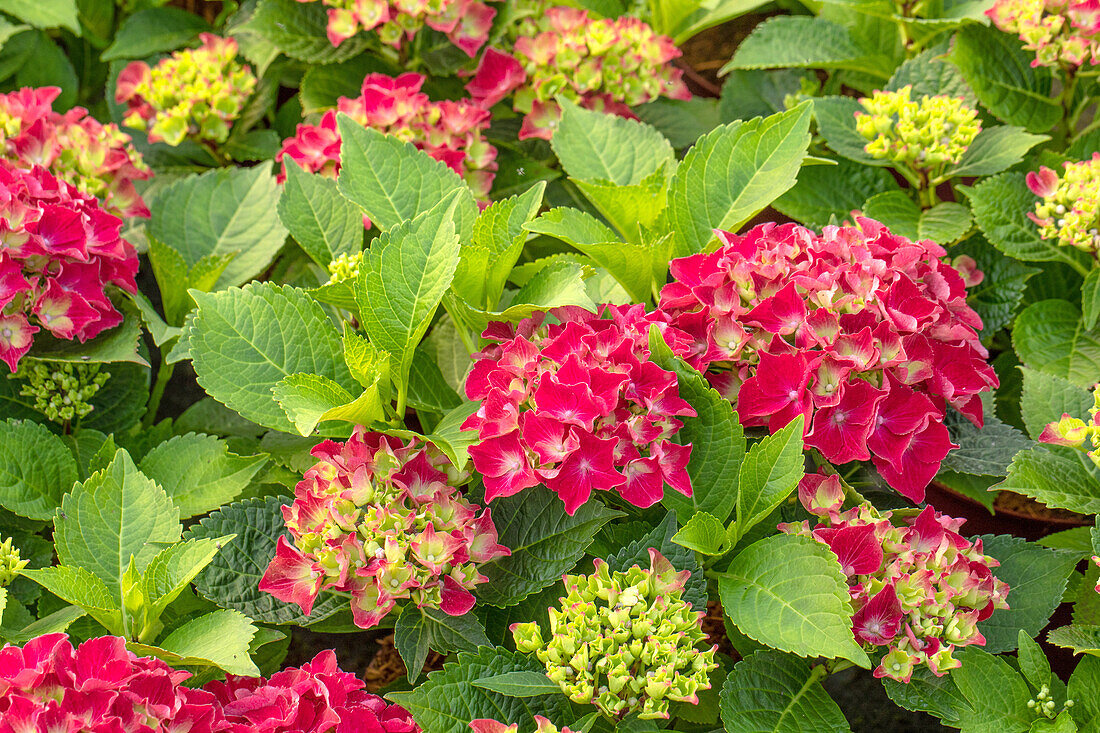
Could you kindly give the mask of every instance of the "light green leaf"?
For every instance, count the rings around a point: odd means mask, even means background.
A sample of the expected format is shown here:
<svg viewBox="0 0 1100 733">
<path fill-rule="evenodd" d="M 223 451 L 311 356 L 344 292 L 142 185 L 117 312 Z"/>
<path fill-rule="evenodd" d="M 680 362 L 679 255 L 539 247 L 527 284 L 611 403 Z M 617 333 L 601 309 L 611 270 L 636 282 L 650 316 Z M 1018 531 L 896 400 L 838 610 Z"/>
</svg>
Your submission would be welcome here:
<svg viewBox="0 0 1100 733">
<path fill-rule="evenodd" d="M 968 732 L 981 733 L 1021 733 L 1029 730 L 1037 715 L 1026 706 L 1031 694 L 1024 679 L 1003 659 L 970 646 L 955 655 L 963 665 L 952 672 L 951 677 L 968 703 L 960 711 L 959 721 L 955 725 Z"/>
<path fill-rule="evenodd" d="M 318 265 L 325 268 L 341 254 L 352 254 L 362 250 L 364 233 L 361 209 L 341 195 L 334 180 L 304 171 L 294 160 L 287 157 L 284 161 L 287 177 L 277 207 L 279 218 L 295 240 Z"/>
<path fill-rule="evenodd" d="M 561 688 L 543 673 L 532 671 L 513 671 L 485 678 L 472 683 L 474 687 L 491 691 L 511 698 L 525 698 L 543 695 L 561 694 Z"/>
<path fill-rule="evenodd" d="M 78 478 L 76 461 L 62 440 L 40 423 L 8 419 L 0 423 L 0 507 L 21 516 L 39 520 L 48 520 L 60 504 L 63 496 Z"/>
<path fill-rule="evenodd" d="M 133 556 L 138 570 L 142 571 L 165 544 L 178 542 L 181 532 L 178 510 L 160 487 L 140 472 L 126 451 L 119 449 L 109 467 L 95 473 L 65 496 L 54 520 L 54 541 L 59 560 L 62 564 L 84 568 L 99 577 L 116 598 L 120 598 L 121 579 Z"/>
<path fill-rule="evenodd" d="M 847 29 L 837 23 L 810 16 L 779 16 L 770 18 L 759 24 L 739 46 L 732 59 L 718 73 L 723 74 L 734 69 L 784 68 L 849 69 L 885 80 L 894 66 L 874 50 L 862 47 Z"/>
<path fill-rule="evenodd" d="M 799 416 L 785 427 L 753 444 L 740 467 L 737 494 L 737 533 L 735 541 L 766 517 L 794 491 L 804 474 L 803 439 L 803 418 Z"/>
<path fill-rule="evenodd" d="M 625 186 L 606 183 L 570 179 L 603 216 L 629 241 L 640 241 L 646 228 L 655 225 L 664 210 L 668 185 L 668 166 L 663 166 L 652 173 L 639 183 Z"/>
<path fill-rule="evenodd" d="M 1018 649 L 1017 656 L 1021 672 L 1034 689 L 1039 689 L 1050 684 L 1051 678 L 1051 667 L 1045 653 L 1036 641 L 1021 629 L 1019 633 L 1017 645 Z"/>
<path fill-rule="evenodd" d="M 295 0 L 265 0 L 259 3 L 253 16 L 241 28 L 256 33 L 291 58 L 311 64 L 330 64 L 347 60 L 358 55 L 370 45 L 370 34 L 356 34 L 334 47 L 326 35 L 327 14 L 323 6 L 313 3 L 300 3 Z"/>
<path fill-rule="evenodd" d="M 476 651 L 479 646 L 489 646 L 490 642 L 481 621 L 472 612 L 462 616 L 451 616 L 436 608 L 420 608 L 410 605 L 403 610 L 395 625 L 394 634 L 394 643 L 405 664 L 408 678 L 414 682 L 419 678 L 429 650 L 445 653 L 460 651 Z"/>
<path fill-rule="evenodd" d="M 111 61 L 121 59 L 140 59 L 159 53 L 172 51 L 188 44 L 202 32 L 210 30 L 210 26 L 200 16 L 175 7 L 151 7 L 138 11 L 124 20 L 114 37 L 114 41 L 101 55 L 101 61 Z"/>
<path fill-rule="evenodd" d="M 719 520 L 709 513 L 699 511 L 673 536 L 672 541 L 681 546 L 706 555 L 715 556 L 724 554 L 732 544 L 724 526 Z"/>
<path fill-rule="evenodd" d="M 652 127 L 636 120 L 584 109 L 567 100 L 562 100 L 562 119 L 551 140 L 551 145 L 567 174 L 572 178 L 580 181 L 628 186 L 639 183 L 674 159 L 674 151 L 668 140 Z"/>
<path fill-rule="evenodd" d="M 949 167 L 945 173 L 946 177 L 983 176 L 999 173 L 1019 163 L 1031 148 L 1050 139 L 1048 135 L 1034 135 L 1026 132 L 1023 128 L 1009 125 L 983 128 L 963 154 L 958 163 Z"/>
<path fill-rule="evenodd" d="M 957 32 L 949 58 L 960 70 L 982 104 L 995 116 L 1004 122 L 1038 133 L 1050 130 L 1061 118 L 1061 108 L 1051 96 L 1051 71 L 1045 67 L 1033 67 L 1034 53 L 1023 49 L 1022 44 L 1014 35 L 1004 33 L 993 27 L 979 24 L 968 24 Z"/>
<path fill-rule="evenodd" d="M 511 549 L 511 555 L 482 566 L 481 571 L 490 580 L 476 588 L 479 602 L 503 608 L 514 604 L 561 579 L 561 574 L 573 568 L 602 526 L 621 514 L 596 501 L 585 502 L 571 517 L 563 511 L 561 499 L 551 491 L 540 485 L 513 496 L 496 498 L 490 506 L 501 544 Z"/>
<path fill-rule="evenodd" d="M 252 479 L 267 462 L 267 456 L 239 456 L 230 452 L 226 443 L 211 435 L 189 433 L 178 435 L 155 447 L 143 457 L 139 464 L 142 472 L 161 486 L 179 509 L 182 520 L 206 513 L 234 500 L 250 483 Z"/>
<path fill-rule="evenodd" d="M 253 283 L 241 288 L 210 294 L 192 292 L 198 305 L 186 329 L 189 350 L 198 381 L 208 394 L 253 422 L 282 432 L 292 432 L 294 427 L 272 396 L 272 388 L 287 375 L 302 372 L 328 377 L 349 390 L 356 384 L 345 365 L 341 338 L 319 304 L 299 289 L 270 283 Z"/>
<path fill-rule="evenodd" d="M 257 630 L 254 624 L 245 616 L 237 611 L 219 610 L 199 617 L 176 629 L 158 643 L 158 647 L 169 654 L 153 654 L 175 665 L 201 666 L 215 666 L 231 674 L 250 676 L 259 676 L 259 671 L 249 655 L 249 647 Z"/>
<path fill-rule="evenodd" d="M 699 252 L 714 238 L 712 229 L 735 230 L 779 196 L 793 186 L 810 140 L 809 129 L 811 109 L 808 101 L 788 111 L 766 118 L 732 123 L 718 128 L 702 137 L 679 164 L 669 186 L 667 216 L 668 225 L 674 232 L 674 254 L 678 256 Z"/>
<path fill-rule="evenodd" d="M 414 353 L 452 280 L 458 264 L 460 247 L 454 217 L 462 199 L 459 193 L 451 193 L 434 208 L 411 221 L 403 221 L 378 237 L 364 254 L 357 281 L 355 294 L 361 316 L 361 325 L 372 343 L 389 354 L 397 371 L 396 379 L 400 383 L 406 382 Z"/>
<path fill-rule="evenodd" d="M 1055 375 L 1025 367 L 1020 367 L 1023 383 L 1020 407 L 1024 423 L 1031 437 L 1036 441 L 1047 424 L 1059 420 L 1064 413 L 1083 419 L 1094 403 L 1093 397 L 1089 391 Z"/>
<path fill-rule="evenodd" d="M 1088 388 L 1100 380 L 1100 328 L 1088 330 L 1082 327 L 1080 311 L 1067 301 L 1051 299 L 1032 304 L 1022 312 L 1016 321 L 1012 336 L 1013 346 L 1022 363 L 1029 367 L 1064 378 L 1081 387 Z"/>
<path fill-rule="evenodd" d="M 46 634 L 59 633 L 66 631 L 73 622 L 89 614 L 81 607 L 74 605 L 68 605 L 58 610 L 28 624 L 18 631 L 3 630 L 2 636 L 11 644 L 24 644 L 32 639 Z M 110 623 L 106 624 L 99 620 L 96 621 L 107 628 L 112 620 L 102 617 Z"/>
<path fill-rule="evenodd" d="M 81 36 L 81 28 L 78 20 L 76 0 L 4 0 L 0 5 L 0 10 L 16 18 L 37 28 L 45 29 L 64 28 L 71 31 L 77 36 Z"/>
<path fill-rule="evenodd" d="M 995 486 L 998 490 L 1010 491 L 1035 498 L 1048 506 L 1089 514 L 1100 512 L 1100 472 L 1084 454 L 1069 448 L 1058 448 L 1037 445 L 1029 449 L 1017 453 L 1011 464 L 1005 481 Z"/>
<path fill-rule="evenodd" d="M 179 179 L 159 192 L 151 204 L 152 217 L 146 227 L 150 236 L 176 249 L 191 267 L 207 256 L 237 253 L 217 278 L 218 288 L 246 283 L 266 269 L 285 242 L 287 230 L 274 214 L 281 193 L 269 166 L 260 165 L 252 168 L 221 168 Z"/>
<path fill-rule="evenodd" d="M 1093 267 L 1089 270 L 1082 288 L 1083 327 L 1088 330 L 1092 330 L 1100 317 L 1100 268 Z"/>
<path fill-rule="evenodd" d="M 157 347 L 163 346 L 173 339 L 178 338 L 181 332 L 181 328 L 169 325 L 161 317 L 147 297 L 140 291 L 128 295 L 139 311 L 146 328 Z"/>
<path fill-rule="evenodd" d="M 807 660 L 772 650 L 758 651 L 738 662 L 726 679 L 720 696 L 721 712 L 725 733 L 849 733 L 850 729 L 840 709 L 820 684 L 824 676 L 816 672 Z"/>
<path fill-rule="evenodd" d="M 1074 624 L 1054 629 L 1048 633 L 1047 640 L 1056 646 L 1071 649 L 1077 654 L 1087 654 L 1100 657 L 1100 626 Z"/>
<path fill-rule="evenodd" d="M 827 145 L 838 154 L 858 163 L 868 166 L 886 167 L 890 165 L 890 160 L 873 157 L 864 150 L 869 141 L 860 134 L 855 124 L 855 113 L 864 109 L 855 98 L 843 96 L 831 96 L 813 99 L 814 115 L 819 133 L 823 136 Z"/>
<path fill-rule="evenodd" d="M 385 418 L 385 413 L 379 394 L 378 385 L 372 385 L 357 398 L 352 393 L 330 378 L 315 374 L 297 373 L 286 376 L 272 388 L 273 397 L 284 411 L 300 435 L 306 436 L 311 435 L 319 422 L 326 420 L 344 420 L 357 424 L 367 424 Z"/>
<path fill-rule="evenodd" d="M 234 534 L 217 538 L 195 539 L 177 543 L 165 548 L 152 558 L 142 576 L 141 588 L 146 606 L 145 610 L 146 618 L 155 621 L 192 581 L 210 562 L 222 547 L 234 539 Z"/>
<path fill-rule="evenodd" d="M 342 113 L 337 116 L 341 140 L 341 170 L 338 177 L 338 190 L 349 200 L 355 203 L 369 215 L 373 224 L 385 232 L 430 210 L 453 194 L 457 196 L 455 219 L 463 240 L 467 240 L 478 211 L 472 193 L 460 177 L 443 163 L 416 149 L 412 144 L 370 128 L 365 128 Z"/>
<path fill-rule="evenodd" d="M 971 228 L 971 214 L 968 208 L 961 204 L 953 202 L 942 202 L 930 208 L 921 212 L 918 227 L 918 239 L 928 239 L 945 246 L 952 244 L 964 236 Z"/>
<path fill-rule="evenodd" d="M 1006 535 L 982 535 L 983 553 L 1001 562 L 999 567 L 993 569 L 994 575 L 1010 586 L 1010 609 L 998 609 L 986 620 L 979 624 L 979 631 L 987 638 L 983 649 L 992 654 L 1016 650 L 1019 632 L 1023 630 L 1027 636 L 1034 638 L 1047 623 L 1054 610 L 1059 604 L 1067 583 L 1067 579 L 1077 562 L 1076 556 L 1070 552 L 1050 549 Z"/>
<path fill-rule="evenodd" d="M 46 590 L 67 602 L 80 607 L 105 627 L 110 633 L 122 633 L 122 618 L 119 600 L 101 579 L 89 571 L 81 567 L 60 565 L 32 570 L 23 570 L 22 574 L 43 586 Z"/>
<path fill-rule="evenodd" d="M 869 669 L 871 662 L 852 636 L 847 586 L 836 556 L 825 546 L 807 537 L 781 534 L 758 541 L 745 549 L 732 561 L 727 572 L 719 578 L 719 591 L 725 613 L 738 629 L 749 637 L 774 648 L 804 656 L 843 657 Z"/>
<path fill-rule="evenodd" d="M 1067 690 L 1067 698 L 1075 700 L 1075 708 L 1072 713 L 1084 732 L 1095 733 L 1100 725 L 1100 698 L 1093 692 L 1100 688 L 1100 659 L 1090 656 L 1086 656 L 1080 660 L 1069 680 Z"/>
<path fill-rule="evenodd" d="M 866 202 L 862 208 L 863 215 L 881 222 L 887 226 L 893 233 L 914 240 L 920 240 L 919 230 L 921 211 L 917 204 L 904 191 L 889 191 L 874 196 Z"/>
</svg>

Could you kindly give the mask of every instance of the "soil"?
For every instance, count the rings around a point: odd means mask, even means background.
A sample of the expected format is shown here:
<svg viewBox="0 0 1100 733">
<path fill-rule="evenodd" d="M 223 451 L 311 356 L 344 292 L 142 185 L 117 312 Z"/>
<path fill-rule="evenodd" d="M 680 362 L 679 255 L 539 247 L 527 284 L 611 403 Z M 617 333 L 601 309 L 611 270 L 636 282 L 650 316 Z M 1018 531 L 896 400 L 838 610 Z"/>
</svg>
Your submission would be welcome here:
<svg viewBox="0 0 1100 733">
<path fill-rule="evenodd" d="M 766 18 L 769 14 L 748 14 L 735 19 L 725 24 L 706 30 L 690 39 L 680 47 L 684 55 L 675 63 L 684 71 L 685 80 L 693 94 L 712 97 L 720 96 L 721 80 L 717 72 L 729 61 L 737 47 L 759 22 Z"/>
</svg>

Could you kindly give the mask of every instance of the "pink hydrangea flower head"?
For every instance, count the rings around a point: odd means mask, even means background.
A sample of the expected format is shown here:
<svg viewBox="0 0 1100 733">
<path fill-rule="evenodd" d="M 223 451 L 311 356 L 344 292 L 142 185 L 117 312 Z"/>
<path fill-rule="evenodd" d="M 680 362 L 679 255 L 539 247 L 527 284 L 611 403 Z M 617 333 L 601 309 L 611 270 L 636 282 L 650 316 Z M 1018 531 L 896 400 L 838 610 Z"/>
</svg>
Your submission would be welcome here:
<svg viewBox="0 0 1100 733">
<path fill-rule="evenodd" d="M 585 10 L 540 1 L 516 3 L 514 13 L 523 19 L 509 30 L 514 54 L 509 55 L 491 48 L 486 51 L 467 89 L 475 99 L 490 107 L 515 90 L 514 109 L 525 114 L 520 139 L 531 137 L 550 138 L 561 116 L 555 99 L 560 96 L 587 108 L 633 118 L 630 108 L 663 96 L 675 99 L 691 98 L 681 77 L 683 73 L 670 63 L 681 54 L 670 38 L 656 34 L 650 26 L 635 17 L 593 18 Z"/>
<path fill-rule="evenodd" d="M 882 646 L 887 650 L 874 674 L 907 683 L 915 667 L 926 664 L 937 677 L 960 663 L 951 656 L 955 648 L 986 643 L 977 626 L 997 609 L 1007 608 L 1008 586 L 991 573 L 1000 563 L 983 554 L 980 540 L 970 541 L 958 533 L 964 520 L 950 518 L 927 506 L 919 515 L 897 525 L 889 512 L 879 512 L 867 503 L 840 512 L 841 500 L 821 498 L 822 492 L 832 493 L 829 488 L 836 477 L 811 473 L 800 482 L 799 493 L 803 503 L 817 518 L 816 526 L 803 522 L 780 525 L 780 531 L 810 537 L 829 547 L 837 557 L 848 584 L 850 599 L 855 610 L 852 620 L 853 636 L 869 651 Z"/>
<path fill-rule="evenodd" d="M 1031 66 L 1049 66 L 1072 70 L 1083 65 L 1100 63 L 1100 5 L 1094 0 L 997 0 L 986 13 L 997 28 L 1008 33 L 1017 34 L 1026 49 L 1036 54 Z"/>
<path fill-rule="evenodd" d="M 315 446 L 311 453 L 318 461 L 296 486 L 294 503 L 282 509 L 291 540 L 281 536 L 276 552 L 258 587 L 284 601 L 297 604 L 308 616 L 319 593 L 330 589 L 350 594 L 354 622 L 363 629 L 377 625 L 401 601 L 409 600 L 420 607 L 440 608 L 450 615 L 464 615 L 474 606 L 473 588 L 487 579 L 477 571 L 480 564 L 511 553 L 500 544 L 490 513 L 467 501 L 455 488 L 469 479 L 469 475 L 456 469 L 433 445 L 412 441 L 408 443 L 358 427 L 345 443 L 327 440 Z"/>
<path fill-rule="evenodd" d="M 478 719 L 470 722 L 470 728 L 476 733 L 516 733 L 518 729 L 518 724 L 507 725 L 491 719 Z M 558 728 L 550 721 L 543 716 L 535 715 L 534 719 L 537 726 L 535 733 L 573 733 L 569 728 Z"/>
<path fill-rule="evenodd" d="M 361 31 L 374 32 L 383 43 L 398 48 L 415 37 L 425 26 L 442 33 L 456 46 L 472 58 L 487 41 L 496 10 L 485 3 L 474 0 L 392 0 L 320 0 L 328 9 L 327 35 L 331 44 L 337 46 Z M 299 2 L 313 2 L 316 0 L 299 0 Z"/>
<path fill-rule="evenodd" d="M 1040 199 L 1033 212 L 1028 212 L 1028 217 L 1038 225 L 1040 236 L 1044 239 L 1056 240 L 1061 246 L 1071 246 L 1095 256 L 1100 250 L 1100 152 L 1095 152 L 1090 160 L 1065 162 L 1062 177 L 1047 167 L 1041 167 L 1038 172 L 1030 172 L 1025 179 L 1029 188 Z"/>
<path fill-rule="evenodd" d="M 363 81 L 360 96 L 354 99 L 342 97 L 338 100 L 338 109 L 325 112 L 318 125 L 299 124 L 295 137 L 286 139 L 275 160 L 282 161 L 288 156 L 305 170 L 335 178 L 339 170 L 341 139 L 337 130 L 336 111 L 346 113 L 358 123 L 409 142 L 449 167 L 464 178 L 478 199 L 486 200 L 497 168 L 495 148 L 487 142 L 483 134 L 490 122 L 490 112 L 468 99 L 434 102 L 420 89 L 427 78 L 412 72 L 393 77 L 378 73 L 369 74 Z M 285 163 L 278 180 L 285 180 Z"/>
<path fill-rule="evenodd" d="M 63 114 L 53 111 L 52 104 L 61 91 L 58 87 L 22 88 L 21 90 L 0 95 L 0 155 L 26 170 L 38 165 L 45 167 L 54 175 L 82 192 L 99 198 L 105 210 L 118 216 L 149 217 L 149 212 L 134 185 L 134 181 L 148 179 L 153 174 L 131 145 L 129 136 L 123 133 L 113 124 L 102 125 L 79 106 Z"/>
<path fill-rule="evenodd" d="M 692 491 L 686 468 L 691 448 L 671 442 L 682 424 L 678 418 L 696 414 L 680 396 L 675 375 L 649 361 L 648 333 L 652 320 L 641 306 L 604 306 L 599 315 L 573 306 L 538 314 L 517 324 L 490 324 L 483 336 L 493 343 L 475 355 L 475 364 L 465 383 L 467 397 L 482 404 L 462 427 L 478 431 L 479 441 L 469 449 L 474 468 L 484 477 L 487 501 L 542 483 L 559 495 L 570 515 L 588 500 L 593 490 L 614 490 L 635 506 L 648 507 L 662 499 L 665 484 L 688 496 Z"/>
<path fill-rule="evenodd" d="M 1093 389 L 1094 405 L 1089 409 L 1089 421 L 1064 413 L 1060 419 L 1045 426 L 1039 437 L 1039 442 L 1064 446 L 1081 450 L 1095 465 L 1100 466 L 1100 385 Z"/>
<path fill-rule="evenodd" d="M 980 426 L 982 417 L 980 393 L 999 384 L 977 335 L 982 322 L 966 302 L 966 282 L 979 279 L 971 266 L 966 277 L 940 259 L 946 252 L 931 241 L 914 242 L 896 235 L 876 221 L 857 217 L 855 226 L 827 226 L 820 235 L 797 224 L 763 224 L 740 236 L 718 231 L 722 246 L 717 251 L 674 260 L 669 267 L 673 280 L 661 293 L 659 312 L 673 330 L 687 338 L 675 348 L 736 405 L 741 423 L 776 430 L 803 416 L 805 442 L 835 463 L 871 460 L 889 484 L 917 503 L 952 445 L 943 419 L 949 405 Z"/>
<path fill-rule="evenodd" d="M 123 125 L 147 132 L 150 142 L 162 142 L 175 147 L 189 137 L 200 141 L 223 143 L 228 138 L 231 127 L 255 88 L 257 81 L 249 66 L 237 62 L 238 44 L 233 38 L 223 38 L 204 32 L 200 37 L 200 48 L 177 51 L 151 68 L 142 61 L 132 62 L 120 73 L 116 87 L 116 102 L 127 106 Z"/>
<path fill-rule="evenodd" d="M 122 220 L 104 211 L 95 197 L 81 192 L 38 166 L 26 169 L 11 161 L 0 159 L 0 219 L 3 223 L 0 248 L 0 357 L 14 373 L 21 358 L 30 350 L 35 333 L 44 330 L 56 338 L 83 342 L 122 322 L 122 315 L 109 300 L 107 289 L 112 285 L 136 293 L 137 256 L 134 247 L 120 237 Z"/>
</svg>

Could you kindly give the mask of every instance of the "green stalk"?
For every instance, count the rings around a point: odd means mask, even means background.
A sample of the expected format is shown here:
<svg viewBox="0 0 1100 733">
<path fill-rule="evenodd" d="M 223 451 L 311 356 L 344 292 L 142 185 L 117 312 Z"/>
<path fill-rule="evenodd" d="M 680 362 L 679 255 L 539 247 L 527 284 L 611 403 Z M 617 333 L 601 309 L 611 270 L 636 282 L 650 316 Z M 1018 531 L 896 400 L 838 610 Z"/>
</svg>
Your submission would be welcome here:
<svg viewBox="0 0 1100 733">
<path fill-rule="evenodd" d="M 162 355 L 160 366 L 158 370 L 157 378 L 147 404 L 147 409 L 142 421 L 142 425 L 143 429 L 148 429 L 153 425 L 164 393 L 175 367 L 174 363 L 170 364 L 165 361 L 166 357 Z"/>
</svg>

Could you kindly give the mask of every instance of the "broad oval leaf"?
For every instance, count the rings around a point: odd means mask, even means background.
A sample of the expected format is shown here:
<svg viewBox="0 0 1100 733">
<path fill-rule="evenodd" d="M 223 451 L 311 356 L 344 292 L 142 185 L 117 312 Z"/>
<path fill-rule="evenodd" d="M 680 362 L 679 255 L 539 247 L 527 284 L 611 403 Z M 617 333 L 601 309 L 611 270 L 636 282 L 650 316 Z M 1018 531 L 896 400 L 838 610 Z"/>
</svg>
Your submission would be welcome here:
<svg viewBox="0 0 1100 733">
<path fill-rule="evenodd" d="M 7 420 L 0 422 L 0 507 L 21 516 L 39 520 L 51 519 L 63 496 L 78 478 L 76 461 L 64 442 L 41 424 L 27 420 Z"/>
<path fill-rule="evenodd" d="M 807 660 L 772 650 L 755 652 L 736 664 L 723 685 L 720 699 L 721 713 L 726 733 L 847 733 L 850 729 L 840 709 L 820 684 L 825 675 L 817 674 Z"/>
</svg>

